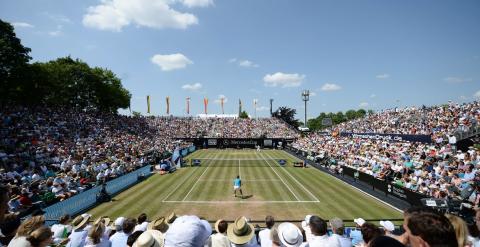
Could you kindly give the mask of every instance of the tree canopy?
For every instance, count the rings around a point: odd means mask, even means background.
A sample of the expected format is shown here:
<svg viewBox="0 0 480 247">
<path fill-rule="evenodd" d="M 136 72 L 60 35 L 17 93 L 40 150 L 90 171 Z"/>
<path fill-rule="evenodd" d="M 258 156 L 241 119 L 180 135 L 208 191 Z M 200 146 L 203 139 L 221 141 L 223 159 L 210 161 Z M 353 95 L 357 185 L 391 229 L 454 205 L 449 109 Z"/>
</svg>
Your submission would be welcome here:
<svg viewBox="0 0 480 247">
<path fill-rule="evenodd" d="M 131 94 L 123 87 L 120 79 L 110 70 L 98 67 L 91 67 L 86 63 L 78 59 L 73 59 L 69 56 L 46 62 L 28 63 L 30 49 L 22 46 L 21 41 L 16 37 L 11 25 L 0 20 L 0 103 L 14 103 L 24 105 L 34 105 L 45 104 L 51 106 L 58 106 L 77 107 L 81 109 L 93 109 L 111 112 L 115 112 L 120 108 L 127 108 L 130 104 Z"/>
<path fill-rule="evenodd" d="M 326 126 L 322 125 L 323 118 L 324 119 L 329 118 L 332 120 L 332 124 L 334 125 L 338 124 L 355 119 L 359 118 L 364 117 L 367 113 L 364 109 L 361 109 L 357 110 L 349 110 L 344 113 L 343 112 L 331 113 L 333 112 L 326 113 L 324 112 L 320 113 L 318 117 L 314 118 L 308 120 L 307 125 L 308 126 L 310 130 L 320 130 L 328 127 L 330 126 Z M 371 114 L 374 112 L 370 110 L 367 112 Z"/>
<path fill-rule="evenodd" d="M 276 111 L 272 113 L 272 117 L 275 117 L 281 119 L 287 123 L 291 125 L 296 128 L 300 126 L 300 123 L 298 119 L 295 119 L 296 110 L 291 108 L 285 107 L 287 106 L 281 106 L 283 107 L 279 107 Z"/>
</svg>

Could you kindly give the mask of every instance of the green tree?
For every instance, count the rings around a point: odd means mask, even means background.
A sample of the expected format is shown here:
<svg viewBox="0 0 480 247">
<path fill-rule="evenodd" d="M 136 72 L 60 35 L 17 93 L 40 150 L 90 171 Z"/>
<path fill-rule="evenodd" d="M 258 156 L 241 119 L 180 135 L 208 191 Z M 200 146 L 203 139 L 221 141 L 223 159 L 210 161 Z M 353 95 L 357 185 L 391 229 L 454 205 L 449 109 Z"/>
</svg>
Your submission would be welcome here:
<svg viewBox="0 0 480 247">
<path fill-rule="evenodd" d="M 357 116 L 357 112 L 354 110 L 349 110 L 345 113 L 345 118 L 346 116 L 347 120 L 351 120 L 356 118 Z"/>
<path fill-rule="evenodd" d="M 21 43 L 20 39 L 16 37 L 13 26 L 9 23 L 5 22 L 0 19 L 0 100 L 4 102 L 11 98 L 13 93 L 17 90 L 16 85 L 11 81 L 11 77 L 16 74 L 23 70 L 23 67 L 27 65 L 28 61 L 32 58 L 27 54 L 31 51 L 30 48 L 24 47 Z"/>
<path fill-rule="evenodd" d="M 359 109 L 358 111 L 357 109 L 357 118 L 361 118 L 365 116 L 367 112 L 363 109 Z"/>
<path fill-rule="evenodd" d="M 137 111 L 133 111 L 132 114 L 134 117 L 140 117 L 143 115 L 141 113 Z"/>
<path fill-rule="evenodd" d="M 283 120 L 287 123 L 291 125 L 296 128 L 300 126 L 299 120 L 295 119 L 296 110 L 294 109 L 283 106 L 284 107 L 280 107 L 274 112 L 273 112 L 272 116 Z"/>
<path fill-rule="evenodd" d="M 244 119 L 248 119 L 249 117 L 248 113 L 246 111 L 242 111 L 239 116 L 239 118 Z"/>
</svg>

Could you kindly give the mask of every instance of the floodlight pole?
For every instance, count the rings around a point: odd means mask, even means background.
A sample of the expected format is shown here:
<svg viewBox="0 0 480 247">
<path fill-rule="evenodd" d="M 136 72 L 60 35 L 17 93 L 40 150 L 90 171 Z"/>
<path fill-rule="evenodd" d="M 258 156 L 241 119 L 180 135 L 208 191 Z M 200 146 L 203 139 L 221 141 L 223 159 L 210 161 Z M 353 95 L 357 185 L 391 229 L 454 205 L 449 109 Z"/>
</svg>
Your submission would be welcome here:
<svg viewBox="0 0 480 247">
<path fill-rule="evenodd" d="M 305 106 L 304 111 L 305 109 L 305 116 L 304 127 L 307 127 L 307 101 L 309 101 L 309 94 L 310 96 L 309 90 L 304 90 L 302 93 L 302 99 L 304 102 Z"/>
</svg>

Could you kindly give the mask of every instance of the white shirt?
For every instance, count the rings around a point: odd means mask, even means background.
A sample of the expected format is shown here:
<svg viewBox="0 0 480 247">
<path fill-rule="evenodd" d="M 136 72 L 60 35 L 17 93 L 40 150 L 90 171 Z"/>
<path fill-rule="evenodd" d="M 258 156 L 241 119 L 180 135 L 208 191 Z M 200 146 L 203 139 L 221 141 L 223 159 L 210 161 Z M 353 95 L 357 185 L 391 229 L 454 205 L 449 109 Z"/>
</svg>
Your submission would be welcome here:
<svg viewBox="0 0 480 247">
<path fill-rule="evenodd" d="M 312 247 L 341 247 L 341 246 L 337 239 L 331 238 L 327 236 L 329 235 L 325 235 L 321 236 L 314 236 L 312 240 L 309 242 L 307 246 Z"/>
<path fill-rule="evenodd" d="M 125 247 L 127 244 L 127 242 L 129 234 L 125 234 L 124 232 L 117 232 L 110 237 L 111 245 L 113 247 Z"/>
<path fill-rule="evenodd" d="M 71 240 L 67 243 L 66 247 L 83 247 L 85 243 L 85 240 L 88 234 L 88 232 L 84 230 L 79 230 L 81 231 L 76 231 L 72 232 L 68 238 Z"/>
<path fill-rule="evenodd" d="M 253 234 L 252 239 L 248 240 L 250 241 L 242 245 L 238 245 L 233 243 L 231 243 L 231 247 L 257 247 L 259 246 L 256 240 L 255 234 L 254 236 Z"/>
<path fill-rule="evenodd" d="M 259 236 L 260 244 L 262 247 L 271 247 L 272 245 L 272 241 L 270 236 L 271 232 L 271 230 L 269 229 L 264 229 L 259 232 Z"/>
<path fill-rule="evenodd" d="M 231 244 L 226 235 L 221 233 L 217 233 L 210 236 L 210 242 L 209 246 L 212 247 L 227 247 L 231 246 Z"/>
<path fill-rule="evenodd" d="M 133 232 L 138 231 L 143 231 L 143 232 L 147 230 L 148 222 L 144 221 L 146 222 L 144 222 L 140 224 L 136 225 L 133 231 Z"/>
<path fill-rule="evenodd" d="M 111 241 L 107 239 L 101 238 L 99 243 L 98 244 L 94 244 L 91 238 L 89 237 L 88 236 L 85 242 L 85 247 L 111 247 L 112 245 Z"/>
<path fill-rule="evenodd" d="M 335 239 L 339 242 L 341 247 L 352 247 L 352 241 L 348 238 L 345 237 L 338 234 L 331 234 L 333 235 L 329 237 L 333 240 L 334 239 Z"/>
</svg>

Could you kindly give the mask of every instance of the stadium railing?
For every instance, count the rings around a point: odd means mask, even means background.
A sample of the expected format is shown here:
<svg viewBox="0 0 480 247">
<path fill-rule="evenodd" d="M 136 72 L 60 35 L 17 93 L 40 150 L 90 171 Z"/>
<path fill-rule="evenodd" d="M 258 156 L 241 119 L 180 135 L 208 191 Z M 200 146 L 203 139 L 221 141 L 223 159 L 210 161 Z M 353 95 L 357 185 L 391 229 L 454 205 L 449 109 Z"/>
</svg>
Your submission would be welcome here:
<svg viewBox="0 0 480 247">
<path fill-rule="evenodd" d="M 65 200 L 52 205 L 43 209 L 46 219 L 50 219 L 47 221 L 53 224 L 55 222 L 50 220 L 57 219 L 66 214 L 72 215 L 76 215 L 83 212 L 88 209 L 96 205 L 97 205 L 97 194 L 101 191 L 101 186 L 97 186 L 93 188 Z M 106 183 L 106 189 L 108 193 L 112 195 L 121 192 L 121 191 L 130 187 L 135 184 L 139 181 L 139 176 L 148 177 L 151 173 L 151 165 L 147 165 L 134 171 L 112 180 Z"/>
</svg>

